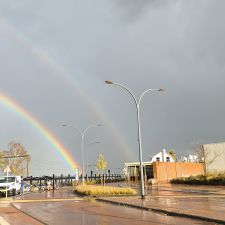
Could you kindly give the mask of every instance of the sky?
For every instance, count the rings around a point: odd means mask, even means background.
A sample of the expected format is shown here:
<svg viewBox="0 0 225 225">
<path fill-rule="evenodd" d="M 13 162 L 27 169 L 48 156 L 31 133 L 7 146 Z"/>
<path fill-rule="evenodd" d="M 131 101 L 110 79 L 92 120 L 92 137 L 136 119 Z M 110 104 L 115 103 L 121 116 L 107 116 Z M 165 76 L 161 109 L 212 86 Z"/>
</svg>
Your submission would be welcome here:
<svg viewBox="0 0 225 225">
<path fill-rule="evenodd" d="M 104 153 L 110 170 L 117 171 L 124 167 L 124 162 L 138 161 L 138 147 L 136 113 L 134 103 L 129 95 L 120 87 L 105 85 L 104 80 L 110 80 L 122 84 L 129 88 L 137 98 L 148 88 L 164 88 L 166 92 L 154 92 L 146 94 L 142 100 L 140 107 L 143 150 L 143 160 L 145 161 L 163 149 L 173 149 L 179 155 L 191 154 L 195 144 L 225 142 L 225 125 L 224 121 L 225 109 L 224 99 L 225 95 L 225 25 L 225 0 L 137 0 L 68 0 L 62 1 L 54 0 L 7 0 L 0 0 L 0 93 L 11 98 L 45 126 L 69 151 L 77 163 L 81 166 L 81 149 L 80 138 L 74 127 L 83 130 L 90 125 L 99 123 L 103 126 L 90 129 L 84 137 L 85 167 L 94 170 L 99 153 Z M 67 174 L 74 172 L 45 136 L 28 121 L 0 102 L 0 149 L 6 150 L 9 142 L 13 140 L 22 143 L 31 155 L 30 170 L 31 175 Z M 74 128 L 62 127 L 62 123 L 71 124 Z"/>
</svg>

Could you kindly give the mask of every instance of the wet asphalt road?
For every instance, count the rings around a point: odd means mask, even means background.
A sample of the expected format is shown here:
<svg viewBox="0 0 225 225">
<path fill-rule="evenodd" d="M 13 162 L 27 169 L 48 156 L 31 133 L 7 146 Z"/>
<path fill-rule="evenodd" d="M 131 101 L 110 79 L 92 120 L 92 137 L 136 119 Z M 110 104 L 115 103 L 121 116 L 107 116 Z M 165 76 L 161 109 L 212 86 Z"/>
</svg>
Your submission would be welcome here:
<svg viewBox="0 0 225 225">
<path fill-rule="evenodd" d="M 73 194 L 71 190 L 65 189 L 52 192 L 47 192 L 28 194 L 21 197 L 17 197 L 17 199 L 21 199 L 26 202 L 13 203 L 16 208 L 37 219 L 34 223 L 29 224 L 69 225 L 71 224 L 80 225 L 132 225 L 169 224 L 173 225 L 178 224 L 206 224 L 216 224 L 183 218 L 169 216 L 140 210 L 121 206 L 117 206 L 98 202 L 90 199 L 83 199 Z M 10 224 L 15 225 L 25 224 L 18 216 L 16 221 L 9 216 L 7 220 Z M 53 198 L 60 199 L 62 201 L 52 202 Z M 49 202 L 42 202 L 41 199 L 49 199 Z M 39 202 L 33 202 L 32 199 L 41 201 Z M 73 199 L 69 201 L 64 200 L 68 198 Z"/>
<path fill-rule="evenodd" d="M 209 223 L 196 221 L 182 218 L 172 217 L 168 216 L 144 211 L 120 206 L 114 206 L 100 203 L 93 201 L 76 200 L 72 202 L 60 202 L 38 203 L 15 203 L 15 206 L 19 209 L 31 215 L 46 224 L 62 225 L 63 224 L 68 225 L 72 224 L 81 225 L 128 225 L 136 225 L 159 224 L 211 224 Z M 13 224 L 19 224 L 17 223 L 10 223 Z"/>
</svg>

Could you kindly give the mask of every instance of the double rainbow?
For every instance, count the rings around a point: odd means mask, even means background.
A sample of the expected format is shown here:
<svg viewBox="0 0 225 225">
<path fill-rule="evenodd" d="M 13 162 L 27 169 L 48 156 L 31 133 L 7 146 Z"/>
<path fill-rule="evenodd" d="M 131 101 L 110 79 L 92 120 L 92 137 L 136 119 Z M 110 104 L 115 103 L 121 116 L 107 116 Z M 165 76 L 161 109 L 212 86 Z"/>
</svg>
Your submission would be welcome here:
<svg viewBox="0 0 225 225">
<path fill-rule="evenodd" d="M 100 118 L 106 128 L 107 126 L 110 131 L 112 135 L 116 138 L 117 142 L 120 144 L 121 152 L 128 161 L 132 161 L 136 158 L 134 154 L 130 151 L 131 147 L 126 143 L 119 131 L 108 117 L 101 107 L 96 102 L 91 100 L 91 96 L 84 92 L 77 83 L 73 76 L 66 71 L 61 67 L 60 67 L 59 63 L 54 61 L 50 56 L 46 54 L 34 45 L 33 41 L 26 37 L 14 27 L 10 25 L 7 21 L 0 19 L 0 34 L 5 36 L 13 42 L 17 43 L 31 55 L 29 56 L 40 62 L 47 67 L 53 71 L 55 75 L 62 78 L 64 82 L 65 82 L 75 90 L 76 94 L 78 94 L 90 107 L 93 113 Z M 41 127 L 45 128 L 40 130 L 48 130 L 42 125 Z M 29 113 L 28 114 L 32 119 L 33 117 Z M 40 124 L 36 119 L 34 120 L 37 121 L 37 124 Z"/>
<path fill-rule="evenodd" d="M 18 114 L 26 120 L 36 128 L 51 144 L 54 148 L 60 154 L 70 167 L 73 170 L 78 167 L 77 164 L 70 153 L 60 142 L 41 122 L 27 111 L 20 105 L 16 102 L 7 96 L 4 95 L 0 93 L 0 102 Z"/>
</svg>

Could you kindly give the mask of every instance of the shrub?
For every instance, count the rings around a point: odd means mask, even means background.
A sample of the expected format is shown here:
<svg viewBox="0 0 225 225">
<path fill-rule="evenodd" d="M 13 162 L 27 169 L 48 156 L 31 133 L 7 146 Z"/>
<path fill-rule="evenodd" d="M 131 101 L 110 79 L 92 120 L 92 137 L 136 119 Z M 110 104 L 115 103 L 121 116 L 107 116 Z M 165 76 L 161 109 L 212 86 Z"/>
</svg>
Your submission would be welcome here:
<svg viewBox="0 0 225 225">
<path fill-rule="evenodd" d="M 185 177 L 178 178 L 171 180 L 171 183 L 182 184 L 191 184 L 208 185 L 225 185 L 225 173 L 212 173 L 205 176 L 206 175 L 201 175 Z"/>
<path fill-rule="evenodd" d="M 88 185 L 93 185 L 97 183 L 97 181 L 93 180 L 92 180 L 85 181 L 85 184 Z"/>
<path fill-rule="evenodd" d="M 75 188 L 75 192 L 83 195 L 94 196 L 110 196 L 127 195 L 135 195 L 137 194 L 136 191 L 131 188 L 115 187 L 108 186 L 104 186 L 84 185 L 85 186 L 80 185 L 76 187 Z"/>
</svg>

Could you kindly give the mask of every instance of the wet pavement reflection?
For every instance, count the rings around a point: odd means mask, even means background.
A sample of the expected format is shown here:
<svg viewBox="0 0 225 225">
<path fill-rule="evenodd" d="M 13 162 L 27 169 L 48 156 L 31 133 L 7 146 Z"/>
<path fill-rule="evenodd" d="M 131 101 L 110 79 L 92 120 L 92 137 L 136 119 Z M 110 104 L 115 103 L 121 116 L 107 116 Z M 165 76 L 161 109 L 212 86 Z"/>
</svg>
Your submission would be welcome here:
<svg viewBox="0 0 225 225">
<path fill-rule="evenodd" d="M 122 198 L 124 197 L 116 197 L 107 198 L 107 200 L 113 201 L 118 203 L 122 203 L 131 205 L 142 206 L 152 209 L 157 209 L 164 210 L 168 212 L 174 212 L 196 216 L 211 218 L 212 219 L 225 221 L 225 186 L 208 186 L 186 185 L 181 185 L 163 184 L 165 185 L 153 186 L 148 187 L 147 193 L 146 197 L 144 201 L 138 196 L 130 197 Z M 133 183 L 131 186 L 137 190 L 139 190 L 139 185 Z M 124 183 L 124 187 L 129 184 Z"/>
<path fill-rule="evenodd" d="M 204 195 L 225 195 L 225 186 L 221 186 L 203 185 L 184 185 L 165 183 L 166 184 L 155 185 L 153 186 L 149 185 L 147 189 L 145 189 L 147 195 L 153 196 L 158 195 L 183 195 L 181 196 L 188 195 L 197 195 L 195 194 Z M 129 183 L 125 182 L 121 185 L 125 187 L 127 187 L 126 186 L 134 188 L 139 194 L 140 192 L 140 187 L 141 186 L 136 183 Z M 117 186 L 120 184 L 111 184 Z"/>
<path fill-rule="evenodd" d="M 23 195 L 15 196 L 14 200 L 15 199 L 33 199 L 31 200 L 38 199 L 61 199 L 77 197 L 74 193 L 73 191 L 73 187 L 67 187 L 69 188 L 64 188 L 52 191 L 47 191 L 26 193 Z"/>
<path fill-rule="evenodd" d="M 13 203 L 15 207 L 37 219 L 45 224 L 68 225 L 72 224 L 81 225 L 121 225 L 128 225 L 163 224 L 173 225 L 180 224 L 216 224 L 214 223 L 205 222 L 178 217 L 173 217 L 162 214 L 121 206 L 118 206 L 97 202 L 93 199 L 82 199 L 78 196 L 74 195 L 73 191 L 70 187 L 69 189 L 63 189 L 54 191 L 46 191 L 39 193 L 33 193 L 22 196 L 17 196 L 16 199 L 22 199 L 27 202 Z M 174 202 L 170 199 L 159 200 L 160 204 L 165 204 L 173 206 Z M 49 202 L 29 202 L 32 199 L 45 199 L 49 199 Z M 62 201 L 52 202 L 51 199 L 62 199 Z M 19 224 L 10 220 L 10 224 Z M 70 197 L 70 202 L 65 200 Z"/>
<path fill-rule="evenodd" d="M 90 201 L 84 200 L 85 201 L 64 202 L 42 203 L 15 203 L 14 205 L 21 210 L 25 211 L 29 214 L 48 224 L 53 224 L 60 225 L 64 224 L 89 225 L 112 225 L 127 224 L 131 225 L 158 224 L 170 224 L 172 225 L 184 223 L 185 224 L 216 224 L 212 223 L 203 222 L 181 218 L 167 216 L 162 214 L 153 213 L 145 211 L 124 207 L 120 206 L 116 206 L 100 203 L 94 201 Z"/>
</svg>

